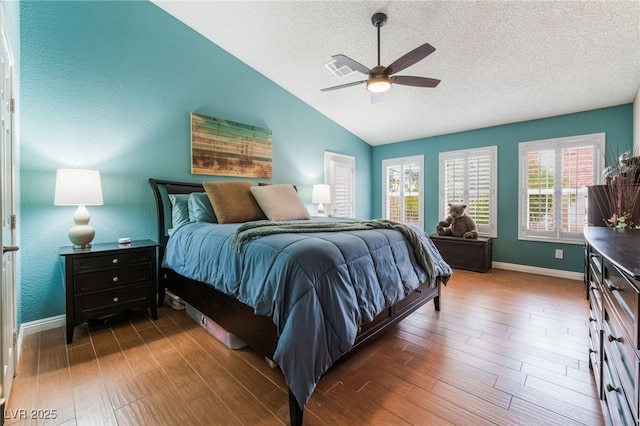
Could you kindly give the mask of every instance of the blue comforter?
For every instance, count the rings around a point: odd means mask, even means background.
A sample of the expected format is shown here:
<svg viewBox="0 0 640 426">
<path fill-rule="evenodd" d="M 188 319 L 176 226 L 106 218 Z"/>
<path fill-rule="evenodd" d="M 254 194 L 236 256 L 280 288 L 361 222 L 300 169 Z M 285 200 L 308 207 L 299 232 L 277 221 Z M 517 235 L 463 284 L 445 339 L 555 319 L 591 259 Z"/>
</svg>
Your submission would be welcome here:
<svg viewBox="0 0 640 426">
<path fill-rule="evenodd" d="M 239 224 L 215 224 L 198 222 L 184 225 L 174 231 L 167 245 L 163 265 L 186 277 L 206 283 L 253 308 L 256 314 L 272 317 L 279 334 L 279 340 L 273 359 L 280 367 L 287 383 L 301 407 L 305 406 L 319 379 L 332 363 L 352 347 L 359 325 L 370 321 L 385 308 L 400 300 L 424 282 L 432 281 L 416 262 L 412 247 L 400 232 L 388 229 L 340 232 L 327 232 L 267 235 L 245 243 L 239 251 L 231 248 L 231 243 Z M 443 260 L 428 236 L 419 230 L 430 253 L 434 271 L 446 282 L 451 274 L 451 269 Z"/>
</svg>

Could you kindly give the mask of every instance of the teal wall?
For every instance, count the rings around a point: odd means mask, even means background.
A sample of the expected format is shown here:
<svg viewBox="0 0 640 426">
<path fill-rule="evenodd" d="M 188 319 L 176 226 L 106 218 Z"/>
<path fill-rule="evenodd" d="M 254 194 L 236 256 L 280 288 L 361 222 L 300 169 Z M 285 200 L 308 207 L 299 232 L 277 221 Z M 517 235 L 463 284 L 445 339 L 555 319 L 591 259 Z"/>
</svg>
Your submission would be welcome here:
<svg viewBox="0 0 640 426">
<path fill-rule="evenodd" d="M 195 112 L 270 129 L 273 133 L 273 182 L 289 182 L 298 185 L 302 200 L 310 204 L 311 184 L 323 181 L 323 158 L 325 150 L 356 156 L 356 210 L 359 217 L 368 218 L 371 214 L 371 147 L 254 70 L 244 64 L 149 2 L 20 2 L 21 75 L 21 163 L 21 272 L 19 324 L 64 313 L 65 307 L 61 265 L 57 253 L 60 246 L 69 244 L 67 232 L 72 223 L 73 207 L 53 207 L 56 168 L 80 167 L 100 170 L 105 205 L 89 207 L 92 223 L 96 230 L 95 243 L 113 241 L 122 235 L 137 239 L 156 238 L 156 220 L 153 196 L 147 181 L 149 177 L 187 181 L 226 179 L 190 175 L 190 146 L 189 113 Z"/>
<path fill-rule="evenodd" d="M 434 232 L 439 218 L 438 204 L 439 152 L 450 151 L 494 145 L 498 147 L 498 236 L 493 241 L 493 261 L 578 272 L 583 271 L 583 248 L 579 245 L 524 241 L 518 241 L 518 143 L 522 142 L 601 132 L 606 132 L 606 150 L 608 154 L 619 153 L 632 149 L 633 119 L 632 104 L 608 108 L 463 132 L 374 147 L 372 164 L 373 202 L 372 211 L 374 217 L 380 216 L 382 211 L 382 163 L 383 159 L 424 154 L 425 182 L 425 228 L 429 233 Z M 554 251 L 557 247 L 564 250 L 564 259 L 555 259 Z"/>
</svg>

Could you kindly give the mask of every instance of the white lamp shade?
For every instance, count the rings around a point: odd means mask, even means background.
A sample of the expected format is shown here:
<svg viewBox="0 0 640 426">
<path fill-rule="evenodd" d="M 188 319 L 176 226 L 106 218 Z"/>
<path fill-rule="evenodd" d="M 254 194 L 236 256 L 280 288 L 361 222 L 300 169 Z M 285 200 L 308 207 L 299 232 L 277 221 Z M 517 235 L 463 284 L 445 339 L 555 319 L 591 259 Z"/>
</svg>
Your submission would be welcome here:
<svg viewBox="0 0 640 426">
<path fill-rule="evenodd" d="M 366 89 L 373 93 L 379 93 L 387 91 L 391 86 L 391 79 L 387 76 L 374 76 L 369 79 L 366 84 Z"/>
<path fill-rule="evenodd" d="M 54 205 L 64 206 L 67 205 L 103 205 L 103 200 L 100 176 L 99 172 L 95 170 L 75 169 L 57 169 L 54 203 Z"/>
<path fill-rule="evenodd" d="M 314 184 L 312 191 L 312 203 L 331 203 L 331 198 L 330 185 L 326 184 Z"/>
</svg>

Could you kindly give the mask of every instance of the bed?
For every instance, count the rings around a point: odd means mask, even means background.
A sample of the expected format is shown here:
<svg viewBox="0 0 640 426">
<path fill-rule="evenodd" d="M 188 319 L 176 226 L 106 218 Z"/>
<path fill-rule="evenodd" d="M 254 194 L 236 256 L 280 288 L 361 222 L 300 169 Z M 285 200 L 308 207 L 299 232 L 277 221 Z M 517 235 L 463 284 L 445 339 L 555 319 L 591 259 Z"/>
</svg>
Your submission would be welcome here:
<svg viewBox="0 0 640 426">
<path fill-rule="evenodd" d="M 302 220 L 259 220 L 242 223 L 215 223 L 222 218 L 216 208 L 212 219 L 202 220 L 195 218 L 177 224 L 176 214 L 181 208 L 177 198 L 195 200 L 216 197 L 208 185 L 205 192 L 202 184 L 150 179 L 156 201 L 161 264 L 159 274 L 158 304 L 162 304 L 166 288 L 243 341 L 255 351 L 280 367 L 289 388 L 289 410 L 291 425 L 301 425 L 304 406 L 322 375 L 329 367 L 432 299 L 435 309 L 440 310 L 439 298 L 442 285 L 450 278 L 451 270 L 443 260 L 426 234 L 411 227 L 386 221 L 351 221 L 313 218 Z M 254 195 L 268 193 L 255 190 Z"/>
</svg>

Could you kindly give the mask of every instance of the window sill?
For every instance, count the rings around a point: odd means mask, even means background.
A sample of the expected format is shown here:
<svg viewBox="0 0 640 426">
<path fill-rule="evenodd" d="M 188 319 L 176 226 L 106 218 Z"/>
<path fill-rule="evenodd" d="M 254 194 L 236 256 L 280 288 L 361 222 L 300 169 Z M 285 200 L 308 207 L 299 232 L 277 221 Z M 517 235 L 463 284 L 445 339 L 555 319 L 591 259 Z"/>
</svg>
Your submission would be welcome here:
<svg viewBox="0 0 640 426">
<path fill-rule="evenodd" d="M 522 236 L 518 236 L 518 241 L 526 241 L 541 242 L 550 243 L 565 244 L 580 245 L 585 243 L 584 238 L 571 239 L 565 238 L 555 238 L 540 237 Z"/>
</svg>

